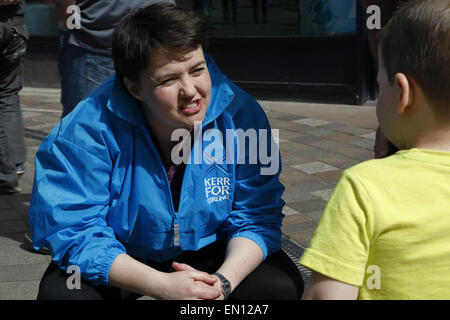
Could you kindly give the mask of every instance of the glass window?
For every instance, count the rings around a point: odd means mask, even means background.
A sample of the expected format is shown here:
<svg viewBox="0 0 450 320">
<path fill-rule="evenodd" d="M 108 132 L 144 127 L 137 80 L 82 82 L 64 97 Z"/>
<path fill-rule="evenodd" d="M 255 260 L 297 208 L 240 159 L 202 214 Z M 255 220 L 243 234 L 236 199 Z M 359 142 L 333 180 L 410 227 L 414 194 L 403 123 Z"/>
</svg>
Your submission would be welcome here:
<svg viewBox="0 0 450 320">
<path fill-rule="evenodd" d="M 177 0 L 177 5 L 199 11 L 207 17 L 210 27 L 211 36 L 282 36 L 327 35 L 350 33 L 354 33 L 356 29 L 356 0 Z"/>
<path fill-rule="evenodd" d="M 57 37 L 58 23 L 58 14 L 54 4 L 47 0 L 27 0 L 25 3 L 26 7 L 25 16 L 26 25 L 27 25 L 30 36 L 53 37 Z"/>
</svg>

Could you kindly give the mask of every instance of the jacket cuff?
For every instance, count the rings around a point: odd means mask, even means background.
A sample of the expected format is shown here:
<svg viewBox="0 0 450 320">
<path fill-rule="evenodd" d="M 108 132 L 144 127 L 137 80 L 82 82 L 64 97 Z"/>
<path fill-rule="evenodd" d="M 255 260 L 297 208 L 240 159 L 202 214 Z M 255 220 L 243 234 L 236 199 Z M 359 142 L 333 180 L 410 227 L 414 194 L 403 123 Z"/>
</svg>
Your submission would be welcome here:
<svg viewBox="0 0 450 320">
<path fill-rule="evenodd" d="M 109 281 L 109 275 L 111 267 L 114 261 L 118 255 L 126 253 L 127 252 L 119 248 L 113 248 L 115 247 L 108 249 L 108 254 L 105 256 L 103 261 L 101 264 L 100 269 L 100 273 L 98 281 L 101 282 L 98 284 L 103 285 L 110 286 Z"/>
<path fill-rule="evenodd" d="M 249 239 L 253 241 L 260 247 L 263 252 L 264 258 L 263 256 L 263 261 L 265 260 L 268 254 L 268 250 L 265 242 L 261 236 L 253 232 L 249 231 L 244 231 L 233 234 L 230 238 L 230 240 L 233 238 L 240 237 L 244 237 Z"/>
</svg>

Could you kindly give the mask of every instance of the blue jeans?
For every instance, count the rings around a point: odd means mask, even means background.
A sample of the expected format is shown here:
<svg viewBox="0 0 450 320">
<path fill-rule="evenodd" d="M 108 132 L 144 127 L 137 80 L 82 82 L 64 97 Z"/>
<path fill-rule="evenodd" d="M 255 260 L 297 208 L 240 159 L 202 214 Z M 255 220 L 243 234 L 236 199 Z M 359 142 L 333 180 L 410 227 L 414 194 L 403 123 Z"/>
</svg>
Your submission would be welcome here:
<svg viewBox="0 0 450 320">
<path fill-rule="evenodd" d="M 58 64 L 61 81 L 61 102 L 63 106 L 63 117 L 72 111 L 76 106 L 80 102 L 112 75 L 114 74 L 114 64 L 112 58 L 95 54 L 77 46 L 71 45 L 67 43 L 68 33 L 64 32 L 60 32 L 60 40 Z"/>
</svg>

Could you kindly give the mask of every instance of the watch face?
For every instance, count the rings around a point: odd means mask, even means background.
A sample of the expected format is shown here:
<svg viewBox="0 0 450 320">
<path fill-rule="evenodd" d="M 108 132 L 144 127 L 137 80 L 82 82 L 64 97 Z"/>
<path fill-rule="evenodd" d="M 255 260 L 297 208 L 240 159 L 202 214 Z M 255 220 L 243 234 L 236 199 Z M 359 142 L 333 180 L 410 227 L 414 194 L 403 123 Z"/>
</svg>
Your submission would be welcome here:
<svg viewBox="0 0 450 320">
<path fill-rule="evenodd" d="M 224 283 L 222 283 L 224 290 L 227 293 L 225 294 L 229 294 L 231 290 L 231 286 L 229 282 L 228 281 L 227 279 Z"/>
</svg>

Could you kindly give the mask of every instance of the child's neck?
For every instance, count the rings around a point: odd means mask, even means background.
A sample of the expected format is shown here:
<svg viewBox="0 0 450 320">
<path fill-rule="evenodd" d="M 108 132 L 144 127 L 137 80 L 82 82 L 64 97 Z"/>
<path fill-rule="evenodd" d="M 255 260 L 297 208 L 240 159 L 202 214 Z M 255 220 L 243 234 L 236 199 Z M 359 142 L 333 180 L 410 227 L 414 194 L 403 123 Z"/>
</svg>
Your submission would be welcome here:
<svg viewBox="0 0 450 320">
<path fill-rule="evenodd" d="M 450 126 L 441 126 L 443 127 L 434 128 L 431 130 L 425 132 L 418 137 L 415 142 L 411 144 L 410 148 L 428 149 L 432 150 L 443 151 L 450 151 Z"/>
</svg>

